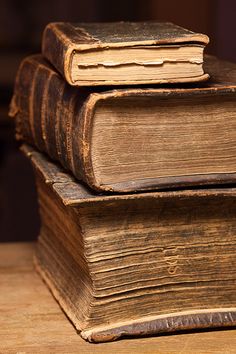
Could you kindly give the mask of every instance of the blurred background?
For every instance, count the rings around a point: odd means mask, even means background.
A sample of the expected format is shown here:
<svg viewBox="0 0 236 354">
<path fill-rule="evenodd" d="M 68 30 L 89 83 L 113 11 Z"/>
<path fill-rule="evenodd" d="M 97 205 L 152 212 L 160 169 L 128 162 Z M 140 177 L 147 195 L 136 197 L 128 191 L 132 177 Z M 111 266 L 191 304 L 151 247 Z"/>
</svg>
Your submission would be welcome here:
<svg viewBox="0 0 236 354">
<path fill-rule="evenodd" d="M 42 32 L 46 24 L 53 21 L 84 22 L 98 22 L 126 20 L 134 21 L 151 20 L 170 21 L 194 31 L 201 32 L 209 35 L 211 42 L 208 46 L 207 52 L 229 60 L 236 61 L 236 43 L 235 39 L 236 27 L 236 0 L 121 0 L 117 1 L 105 0 L 51 0 L 45 1 L 33 0 L 0 0 L 0 118 L 0 242 L 19 241 L 26 241 L 36 239 L 40 224 L 37 208 L 37 199 L 31 167 L 29 163 L 18 150 L 17 144 L 14 140 L 14 122 L 7 117 L 8 106 L 13 92 L 14 79 L 19 63 L 24 56 L 40 51 L 40 45 Z"/>
</svg>

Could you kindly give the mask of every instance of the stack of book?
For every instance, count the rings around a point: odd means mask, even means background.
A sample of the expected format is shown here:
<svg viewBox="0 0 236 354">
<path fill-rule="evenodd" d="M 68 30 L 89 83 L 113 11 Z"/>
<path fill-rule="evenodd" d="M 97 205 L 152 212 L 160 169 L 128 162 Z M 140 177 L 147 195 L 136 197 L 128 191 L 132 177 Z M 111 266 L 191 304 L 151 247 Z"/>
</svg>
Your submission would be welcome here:
<svg viewBox="0 0 236 354">
<path fill-rule="evenodd" d="M 45 29 L 42 44 L 42 54 L 29 57 L 22 62 L 18 72 L 10 112 L 16 119 L 17 138 L 25 143 L 22 149 L 35 168 L 41 218 L 42 222 L 35 261 L 38 270 L 56 298 L 83 338 L 95 342 L 109 341 L 126 336 L 147 335 L 180 330 L 236 325 L 236 189 L 233 184 L 236 180 L 236 65 L 210 57 L 203 58 L 203 50 L 208 41 L 208 36 L 194 33 L 169 23 L 144 23 L 71 24 L 63 23 L 49 24 Z"/>
</svg>

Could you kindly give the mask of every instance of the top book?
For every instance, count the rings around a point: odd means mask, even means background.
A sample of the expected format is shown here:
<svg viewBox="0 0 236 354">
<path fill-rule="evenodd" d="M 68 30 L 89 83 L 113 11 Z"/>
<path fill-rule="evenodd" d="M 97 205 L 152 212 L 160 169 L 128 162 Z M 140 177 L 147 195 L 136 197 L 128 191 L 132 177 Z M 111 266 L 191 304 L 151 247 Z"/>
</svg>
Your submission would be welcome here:
<svg viewBox="0 0 236 354">
<path fill-rule="evenodd" d="M 49 23 L 45 29 L 42 42 L 42 50 L 43 54 L 65 78 L 69 84 L 79 86 L 149 84 L 162 83 L 196 82 L 208 79 L 208 75 L 203 72 L 203 55 L 204 49 L 209 40 L 206 35 L 193 32 L 171 23 L 157 22 L 116 22 L 114 23 Z"/>
</svg>

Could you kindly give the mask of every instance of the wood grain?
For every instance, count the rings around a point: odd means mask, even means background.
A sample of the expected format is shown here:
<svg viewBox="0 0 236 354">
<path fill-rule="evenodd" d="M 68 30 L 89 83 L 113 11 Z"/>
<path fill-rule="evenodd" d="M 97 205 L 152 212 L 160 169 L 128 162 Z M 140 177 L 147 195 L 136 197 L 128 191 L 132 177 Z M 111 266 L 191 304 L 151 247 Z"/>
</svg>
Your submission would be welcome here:
<svg viewBox="0 0 236 354">
<path fill-rule="evenodd" d="M 96 345 L 84 341 L 76 332 L 74 328 L 62 311 L 34 269 L 32 260 L 35 245 L 28 243 L 20 243 L 16 244 L 0 244 L 0 354 L 9 354 L 23 353 L 28 354 L 50 354 L 55 353 L 68 354 L 93 354 L 120 353 L 129 354 L 133 353 L 158 354 L 220 354 L 224 353 L 234 354 L 236 346 L 236 330 L 206 331 L 199 333 L 182 334 L 127 340 Z"/>
</svg>

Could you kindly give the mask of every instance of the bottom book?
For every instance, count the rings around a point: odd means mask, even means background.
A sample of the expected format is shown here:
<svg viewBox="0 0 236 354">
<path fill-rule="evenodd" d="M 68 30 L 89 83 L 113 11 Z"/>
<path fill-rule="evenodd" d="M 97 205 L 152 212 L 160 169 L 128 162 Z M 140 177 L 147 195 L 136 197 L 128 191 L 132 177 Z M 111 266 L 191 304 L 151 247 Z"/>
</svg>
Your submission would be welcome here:
<svg viewBox="0 0 236 354">
<path fill-rule="evenodd" d="M 30 159 L 35 169 L 41 219 L 42 223 L 35 260 L 36 267 L 57 300 L 83 338 L 92 342 L 101 342 L 114 340 L 126 336 L 142 336 L 183 330 L 232 326 L 236 324 L 236 188 L 219 188 L 169 191 L 119 195 L 99 195 L 77 182 L 57 165 L 51 162 L 43 155 L 24 145 L 22 149 Z"/>
</svg>

